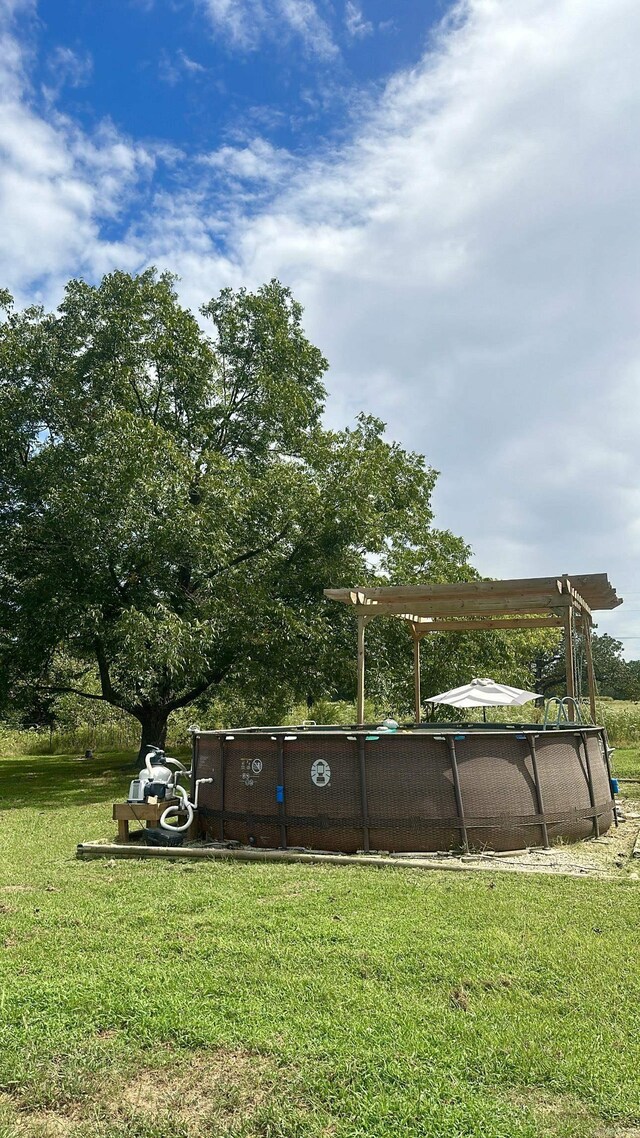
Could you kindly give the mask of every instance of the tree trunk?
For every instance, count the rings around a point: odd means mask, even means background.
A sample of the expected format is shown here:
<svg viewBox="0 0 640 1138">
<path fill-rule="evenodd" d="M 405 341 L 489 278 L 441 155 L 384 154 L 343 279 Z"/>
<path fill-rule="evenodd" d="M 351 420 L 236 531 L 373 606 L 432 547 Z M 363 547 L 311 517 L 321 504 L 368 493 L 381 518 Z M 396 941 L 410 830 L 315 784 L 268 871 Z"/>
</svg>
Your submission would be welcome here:
<svg viewBox="0 0 640 1138">
<path fill-rule="evenodd" d="M 141 738 L 138 758 L 140 765 L 144 765 L 145 756 L 149 747 L 154 746 L 164 748 L 166 740 L 168 711 L 160 707 L 146 709 L 136 715 L 141 725 Z"/>
</svg>

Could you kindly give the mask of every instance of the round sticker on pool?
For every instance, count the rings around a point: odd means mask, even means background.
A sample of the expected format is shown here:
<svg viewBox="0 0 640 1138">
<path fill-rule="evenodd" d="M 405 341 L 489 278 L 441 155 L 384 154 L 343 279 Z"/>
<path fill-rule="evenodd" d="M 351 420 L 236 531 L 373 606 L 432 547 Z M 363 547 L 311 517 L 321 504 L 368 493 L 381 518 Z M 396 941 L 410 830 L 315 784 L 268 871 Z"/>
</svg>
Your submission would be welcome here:
<svg viewBox="0 0 640 1138">
<path fill-rule="evenodd" d="M 254 759 L 252 763 L 252 769 L 253 773 L 258 774 L 262 771 L 262 761 L 259 759 Z"/>
<path fill-rule="evenodd" d="M 312 764 L 311 771 L 311 779 L 315 785 L 320 787 L 329 785 L 331 775 L 331 770 L 329 764 L 324 760 L 318 759 Z"/>
</svg>

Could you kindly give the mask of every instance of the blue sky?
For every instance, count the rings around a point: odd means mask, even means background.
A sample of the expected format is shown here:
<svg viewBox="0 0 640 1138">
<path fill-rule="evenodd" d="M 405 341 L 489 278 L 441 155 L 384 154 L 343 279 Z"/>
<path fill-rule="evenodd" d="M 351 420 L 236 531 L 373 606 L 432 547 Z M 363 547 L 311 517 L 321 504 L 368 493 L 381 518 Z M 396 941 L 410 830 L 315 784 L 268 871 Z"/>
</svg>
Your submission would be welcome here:
<svg viewBox="0 0 640 1138">
<path fill-rule="evenodd" d="M 392 75 L 418 64 L 449 6 L 444 0 L 364 0 L 181 0 L 39 0 L 36 19 L 31 5 L 23 7 L 21 32 L 35 53 L 31 73 L 35 93 L 45 104 L 53 98 L 57 108 L 89 131 L 108 118 L 122 134 L 154 146 L 169 144 L 190 158 L 257 138 L 297 158 L 316 153 L 347 139 Z M 176 176 L 175 163 L 169 162 L 157 170 L 155 187 Z"/>
<path fill-rule="evenodd" d="M 367 0 L 364 8 L 353 0 L 326 0 L 315 5 L 298 2 L 287 19 L 285 6 L 274 0 L 255 5 L 236 0 L 230 5 L 237 15 L 224 16 L 224 4 L 133 0 L 42 0 L 38 7 L 38 67 L 33 77 L 45 85 L 65 82 L 59 103 L 88 127 L 108 115 L 120 130 L 139 138 L 162 139 L 192 150 L 212 148 L 258 128 L 278 146 L 304 151 L 347 129 L 352 103 L 368 96 L 395 71 L 416 64 L 425 50 L 432 25 L 441 19 L 447 6 L 439 0 Z"/>
<path fill-rule="evenodd" d="M 117 266 L 135 272 L 152 263 L 176 272 L 183 301 L 195 309 L 226 285 L 254 287 L 277 275 L 304 305 L 306 330 L 329 359 L 327 421 L 342 426 L 362 409 L 384 418 L 390 436 L 423 454 L 441 474 L 434 497 L 438 523 L 469 540 L 482 573 L 498 577 L 607 571 L 627 603 L 599 627 L 623 638 L 628 655 L 640 656 L 640 228 L 636 219 L 640 190 L 640 6 L 636 0 L 394 0 L 0 0 L 0 286 L 11 288 L 19 304 L 36 301 L 55 307 L 70 276 L 96 280 Z"/>
</svg>

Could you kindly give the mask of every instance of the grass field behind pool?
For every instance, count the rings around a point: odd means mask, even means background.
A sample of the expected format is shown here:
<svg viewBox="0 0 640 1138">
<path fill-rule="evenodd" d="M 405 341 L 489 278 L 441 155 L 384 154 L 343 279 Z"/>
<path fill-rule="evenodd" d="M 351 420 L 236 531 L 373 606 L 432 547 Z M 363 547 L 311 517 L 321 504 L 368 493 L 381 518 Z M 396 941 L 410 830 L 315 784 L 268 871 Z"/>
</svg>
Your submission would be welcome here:
<svg viewBox="0 0 640 1138">
<path fill-rule="evenodd" d="M 0 760 L 0 837 L 0 1138 L 392 1138 L 637 1138 L 640 1121 L 640 993 L 639 882 L 316 866 L 75 860 L 76 842 L 113 834 L 109 805 L 124 796 L 133 768 L 133 757 L 103 755 L 89 764 L 58 756 Z M 616 773 L 639 771 L 637 750 L 614 755 Z"/>
<path fill-rule="evenodd" d="M 135 747 L 139 738 L 140 724 L 129 715 L 102 708 L 108 718 L 105 722 L 52 731 L 45 728 L 17 729 L 0 723 L 0 756 L 19 754 L 64 756 L 68 752 L 82 754 L 87 748 L 98 753 Z M 637 747 L 640 743 L 640 702 L 602 699 L 597 701 L 597 723 L 607 728 L 609 740 L 614 746 Z M 342 701 L 319 700 L 313 707 L 313 717 L 317 723 L 351 725 L 356 722 L 357 713 L 355 704 Z M 189 744 L 187 725 L 191 720 L 192 711 L 185 717 L 184 709 L 169 717 L 168 746 L 171 753 L 177 746 Z M 388 715 L 403 720 L 409 713 L 408 708 L 404 714 L 396 708 L 378 707 L 368 699 L 365 706 L 366 722 L 379 722 Z M 489 708 L 486 715 L 489 722 L 513 722 L 515 708 Z M 293 708 L 283 721 L 288 725 L 300 724 L 308 718 L 309 710 L 305 703 Z M 529 703 L 523 710 L 527 722 L 541 723 L 545 711 Z M 206 716 L 208 727 L 233 726 L 225 715 L 222 720 Z M 482 720 L 482 710 L 478 708 L 465 711 L 470 720 Z M 582 705 L 585 722 L 590 722 L 588 702 L 583 700 Z M 550 713 L 552 723 L 555 718 L 552 707 Z"/>
<path fill-rule="evenodd" d="M 611 759 L 612 773 L 619 778 L 640 779 L 640 748 L 636 747 L 621 747 L 615 749 Z M 626 793 L 628 788 L 624 788 Z"/>
</svg>

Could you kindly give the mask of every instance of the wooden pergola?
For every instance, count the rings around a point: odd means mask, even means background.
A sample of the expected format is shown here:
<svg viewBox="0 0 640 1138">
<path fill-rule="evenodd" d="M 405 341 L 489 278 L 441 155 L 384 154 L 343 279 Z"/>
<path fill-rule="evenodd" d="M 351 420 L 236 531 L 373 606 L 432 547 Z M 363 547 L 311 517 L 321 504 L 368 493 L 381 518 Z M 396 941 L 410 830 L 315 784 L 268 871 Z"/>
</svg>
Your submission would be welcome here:
<svg viewBox="0 0 640 1138">
<path fill-rule="evenodd" d="M 595 574 L 496 581 L 490 580 L 451 584 L 428 584 L 410 586 L 360 587 L 323 590 L 326 597 L 352 606 L 356 612 L 358 624 L 357 719 L 361 725 L 364 721 L 365 631 L 368 622 L 378 616 L 391 616 L 407 621 L 413 637 L 416 724 L 421 720 L 420 669 L 420 642 L 423 636 L 436 632 L 462 632 L 476 630 L 562 628 L 565 633 L 565 655 L 567 696 L 576 699 L 576 681 L 574 659 L 574 635 L 580 629 L 584 636 L 591 714 L 594 723 L 596 689 L 591 644 L 592 615 L 594 611 L 614 609 L 622 603 L 605 573 Z M 573 719 L 573 704 L 569 704 L 569 714 Z"/>
</svg>

